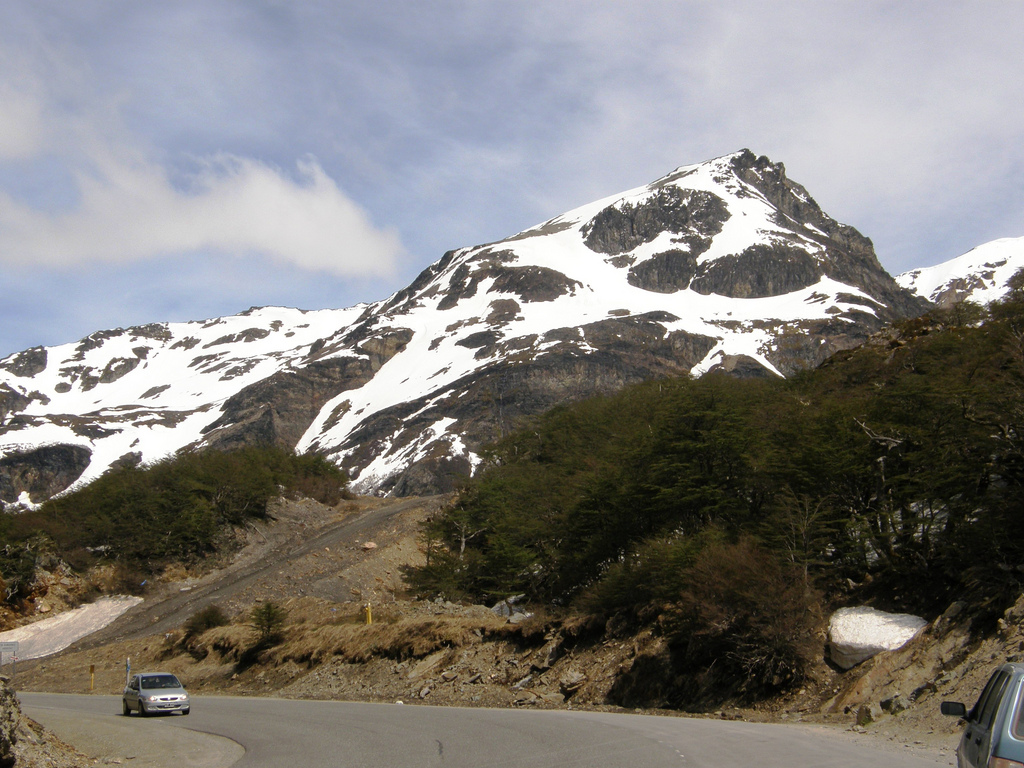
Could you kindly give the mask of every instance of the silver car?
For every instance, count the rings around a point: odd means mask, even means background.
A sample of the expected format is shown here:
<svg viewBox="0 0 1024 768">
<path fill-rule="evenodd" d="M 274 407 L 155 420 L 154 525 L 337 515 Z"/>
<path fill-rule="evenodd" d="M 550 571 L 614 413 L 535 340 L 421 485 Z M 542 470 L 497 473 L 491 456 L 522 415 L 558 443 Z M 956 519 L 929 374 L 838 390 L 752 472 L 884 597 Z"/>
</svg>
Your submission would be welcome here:
<svg viewBox="0 0 1024 768">
<path fill-rule="evenodd" d="M 123 715 L 128 716 L 134 710 L 141 716 L 162 712 L 179 712 L 183 715 L 188 715 L 190 711 L 190 698 L 184 686 L 175 675 L 168 673 L 141 673 L 132 676 L 124 690 L 122 699 Z"/>
<path fill-rule="evenodd" d="M 968 711 L 965 704 L 958 702 L 942 702 L 941 709 L 943 714 L 959 717 L 964 721 L 964 729 L 957 751 L 958 768 L 1024 768 L 1024 664 L 1007 663 L 996 669 L 972 709 Z"/>
</svg>

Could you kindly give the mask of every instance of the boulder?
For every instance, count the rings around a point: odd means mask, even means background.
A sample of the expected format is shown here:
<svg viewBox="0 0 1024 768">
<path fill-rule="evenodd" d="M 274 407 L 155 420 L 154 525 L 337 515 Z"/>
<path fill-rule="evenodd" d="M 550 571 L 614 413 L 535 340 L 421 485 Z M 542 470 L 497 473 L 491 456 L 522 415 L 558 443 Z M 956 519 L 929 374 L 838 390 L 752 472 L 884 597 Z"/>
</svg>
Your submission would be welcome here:
<svg viewBox="0 0 1024 768">
<path fill-rule="evenodd" d="M 581 671 L 574 668 L 569 668 L 559 679 L 559 687 L 563 695 L 567 698 L 580 689 L 586 683 L 587 679 L 586 675 Z"/>
<path fill-rule="evenodd" d="M 516 595 L 500 601 L 493 606 L 490 610 L 497 616 L 506 618 L 512 615 L 515 611 L 516 603 L 525 598 L 525 595 Z"/>
<path fill-rule="evenodd" d="M 560 650 L 563 639 L 559 636 L 551 640 L 542 647 L 535 657 L 531 667 L 535 670 L 542 671 L 551 668 L 560 656 Z"/>
<path fill-rule="evenodd" d="M 499 617 L 508 618 L 510 623 L 517 624 L 533 616 L 533 613 L 527 611 L 518 604 L 525 599 L 525 595 L 521 594 L 510 597 L 495 604 L 490 610 Z"/>
<path fill-rule="evenodd" d="M 837 610 L 829 620 L 828 635 L 828 650 L 831 660 L 842 669 L 849 669 L 883 651 L 891 651 L 902 647 L 928 624 L 924 619 L 908 614 L 893 614 L 866 607 L 851 607 Z"/>
</svg>

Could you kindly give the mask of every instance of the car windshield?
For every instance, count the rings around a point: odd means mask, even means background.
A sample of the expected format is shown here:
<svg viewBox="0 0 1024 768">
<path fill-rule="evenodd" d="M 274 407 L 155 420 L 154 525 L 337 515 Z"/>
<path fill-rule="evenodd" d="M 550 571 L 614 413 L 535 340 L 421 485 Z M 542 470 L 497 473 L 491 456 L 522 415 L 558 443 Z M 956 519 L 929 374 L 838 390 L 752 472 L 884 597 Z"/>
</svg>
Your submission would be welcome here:
<svg viewBox="0 0 1024 768">
<path fill-rule="evenodd" d="M 165 674 L 161 675 L 157 675 L 142 677 L 140 681 L 142 689 L 155 689 L 178 688 L 182 687 L 179 681 L 173 674 Z"/>
</svg>

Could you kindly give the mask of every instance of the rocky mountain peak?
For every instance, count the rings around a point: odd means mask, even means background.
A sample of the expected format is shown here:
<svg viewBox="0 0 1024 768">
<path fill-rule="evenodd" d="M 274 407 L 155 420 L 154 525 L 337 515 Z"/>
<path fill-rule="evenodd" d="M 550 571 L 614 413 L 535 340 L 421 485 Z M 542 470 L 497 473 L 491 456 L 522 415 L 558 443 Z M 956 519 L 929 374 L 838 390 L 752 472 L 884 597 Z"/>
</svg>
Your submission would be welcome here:
<svg viewBox="0 0 1024 768">
<path fill-rule="evenodd" d="M 554 404 L 612 391 L 641 380 L 722 370 L 737 375 L 786 376 L 864 340 L 889 320 L 921 313 L 929 304 L 897 285 L 878 263 L 869 239 L 828 217 L 780 164 L 745 150 L 706 163 L 682 167 L 648 185 L 580 207 L 498 242 L 449 251 L 405 288 L 382 302 L 345 309 L 313 312 L 257 307 L 234 317 L 98 332 L 75 344 L 27 350 L 0 363 L 0 500 L 26 504 L 90 479 L 120 462 L 152 461 L 179 449 L 200 446 L 224 448 L 260 441 L 327 455 L 350 471 L 359 490 L 405 494 L 448 490 L 480 462 L 481 447 Z"/>
</svg>

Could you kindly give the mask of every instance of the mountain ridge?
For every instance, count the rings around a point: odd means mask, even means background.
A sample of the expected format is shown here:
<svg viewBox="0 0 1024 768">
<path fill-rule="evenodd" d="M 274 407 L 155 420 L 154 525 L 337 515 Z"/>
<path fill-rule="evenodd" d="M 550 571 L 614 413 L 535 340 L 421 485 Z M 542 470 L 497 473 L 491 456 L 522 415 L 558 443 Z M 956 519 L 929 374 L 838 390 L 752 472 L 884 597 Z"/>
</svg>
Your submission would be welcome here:
<svg viewBox="0 0 1024 768">
<path fill-rule="evenodd" d="M 902 286 L 940 306 L 947 306 L 967 299 L 984 305 L 1002 297 L 1007 291 L 1010 278 L 1024 266 L 1024 237 L 1018 238 L 1002 238 L 985 243 L 958 257 L 931 267 L 911 270 L 896 276 L 896 281 Z"/>
<path fill-rule="evenodd" d="M 92 334 L 77 343 L 22 351 L 0 361 L 0 501 L 28 506 L 91 479 L 119 463 L 147 463 L 189 446 L 229 448 L 261 441 L 325 454 L 352 473 L 357 491 L 401 495 L 450 490 L 479 463 L 481 447 L 529 417 L 558 403 L 613 391 L 643 379 L 723 370 L 738 375 L 788 375 L 860 343 L 890 321 L 923 313 L 931 304 L 898 284 L 878 263 L 870 239 L 825 214 L 802 186 L 786 177 L 784 166 L 744 150 L 707 162 L 679 168 L 654 182 L 574 209 L 500 241 L 449 251 L 405 288 L 381 301 L 337 310 L 254 308 L 235 316 L 183 323 L 159 323 Z"/>
</svg>

